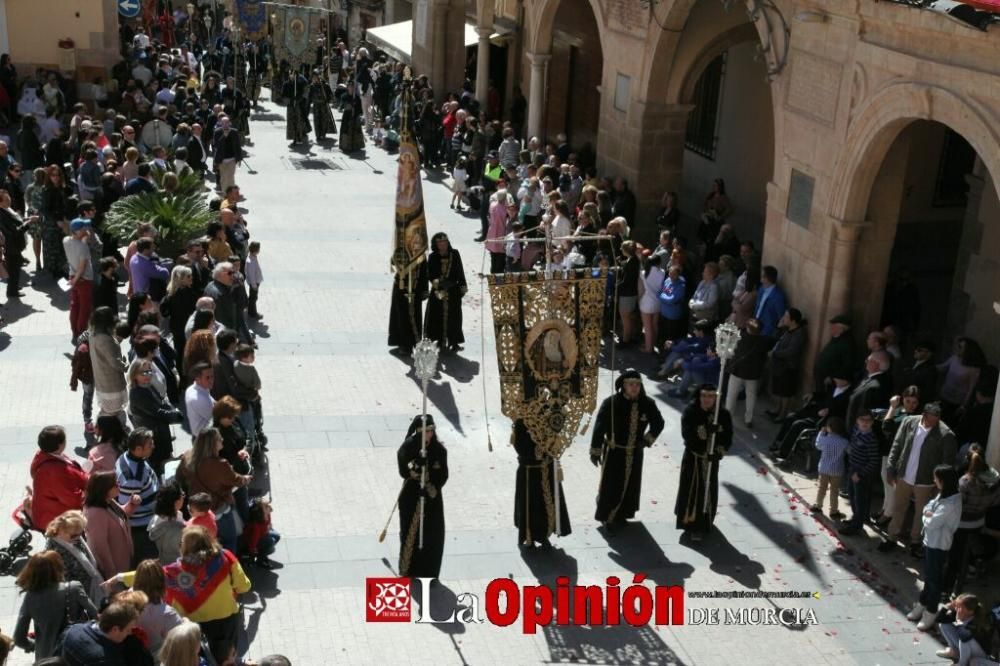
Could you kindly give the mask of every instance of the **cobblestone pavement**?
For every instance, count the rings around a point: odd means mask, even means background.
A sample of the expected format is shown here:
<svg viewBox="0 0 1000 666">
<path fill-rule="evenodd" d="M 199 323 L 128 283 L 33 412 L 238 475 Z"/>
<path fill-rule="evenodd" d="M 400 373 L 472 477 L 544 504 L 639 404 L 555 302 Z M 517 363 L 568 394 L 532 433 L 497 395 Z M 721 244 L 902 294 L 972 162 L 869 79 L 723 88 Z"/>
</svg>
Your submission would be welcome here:
<svg viewBox="0 0 1000 666">
<path fill-rule="evenodd" d="M 805 663 L 866 664 L 940 663 L 933 653 L 941 645 L 906 621 L 900 608 L 915 596 L 912 577 L 892 577 L 888 560 L 873 560 L 872 544 L 842 543 L 797 494 L 814 492 L 798 482 L 795 490 L 781 484 L 756 453 L 769 439 L 766 429 L 739 432 L 740 440 L 722 466 L 718 532 L 697 547 L 680 544 L 672 510 L 681 451 L 678 403 L 665 399 L 665 387 L 646 381 L 667 417 L 667 430 L 646 458 L 640 521 L 607 540 L 592 520 L 597 471 L 590 465 L 583 436 L 564 457 L 565 487 L 574 532 L 549 555 L 520 556 L 511 520 L 516 458 L 507 443 L 510 428 L 500 413 L 489 321 L 482 345 L 483 298 L 477 278 L 483 247 L 473 242 L 479 220 L 448 209 L 450 195 L 440 174 L 431 174 L 424 183 L 429 232 L 444 230 L 463 254 L 471 287 L 465 305 L 467 346 L 458 357 L 447 358 L 430 389 L 431 408 L 450 454 L 451 478 L 444 491 L 448 529 L 442 583 L 431 595 L 437 617 L 447 616 L 457 593 L 482 594 L 491 579 L 507 576 L 528 585 L 566 575 L 580 584 L 599 584 L 613 574 L 629 584 L 635 571 L 660 584 L 684 584 L 688 591 L 818 591 L 819 599 L 687 600 L 688 608 L 812 609 L 818 626 L 684 626 L 551 629 L 525 636 L 518 626 L 365 623 L 364 578 L 393 575 L 398 547 L 395 521 L 384 544 L 376 541 L 399 487 L 394 455 L 409 419 L 420 410 L 421 393 L 407 363 L 388 354 L 385 344 L 390 288 L 389 261 L 395 171 L 393 158 L 370 146 L 366 160 L 347 157 L 330 144 L 290 152 L 284 139 L 284 122 L 266 119 L 281 109 L 268 102 L 262 120 L 255 121 L 248 165 L 238 170 L 253 238 L 261 242 L 265 281 L 261 291 L 258 359 L 271 444 L 269 483 L 275 503 L 274 524 L 284 537 L 274 558 L 284 566 L 271 572 L 253 571 L 256 593 L 248 596 L 245 611 L 248 657 L 281 651 L 298 666 L 334 664 L 525 664 L 567 661 L 576 663 L 743 664 Z M 68 299 L 40 277 L 21 306 L 4 309 L 9 324 L 0 334 L 0 513 L 15 505 L 23 490 L 38 428 L 48 423 L 66 423 L 76 446 L 82 440 L 78 395 L 69 391 Z M 11 632 L 19 601 L 11 578 L 0 579 L 0 626 Z M 650 369 L 652 361 L 624 353 L 615 362 Z M 602 397 L 609 394 L 611 375 L 602 372 Z M 487 423 L 495 451 L 487 451 Z M 10 663 L 30 663 L 21 652 Z"/>
</svg>

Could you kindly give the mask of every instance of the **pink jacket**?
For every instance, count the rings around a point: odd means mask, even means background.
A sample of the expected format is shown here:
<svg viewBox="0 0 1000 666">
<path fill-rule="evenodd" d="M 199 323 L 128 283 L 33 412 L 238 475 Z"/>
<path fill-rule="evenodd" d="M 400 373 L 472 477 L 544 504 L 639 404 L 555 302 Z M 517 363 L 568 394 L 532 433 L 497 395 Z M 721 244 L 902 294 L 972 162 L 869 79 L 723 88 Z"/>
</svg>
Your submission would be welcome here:
<svg viewBox="0 0 1000 666">
<path fill-rule="evenodd" d="M 506 197 L 498 198 L 498 200 L 490 204 L 489 213 L 489 224 L 487 234 L 486 248 L 489 252 L 504 254 L 506 251 L 506 244 L 503 239 L 505 238 L 508 232 L 507 227 L 508 214 L 506 204 Z"/>
<path fill-rule="evenodd" d="M 84 514 L 87 521 L 86 530 L 87 541 L 97 561 L 100 572 L 106 579 L 118 573 L 130 571 L 133 552 L 133 543 L 127 519 L 111 509 L 89 506 L 84 508 Z"/>
<path fill-rule="evenodd" d="M 88 454 L 88 461 L 93 465 L 88 473 L 93 474 L 100 472 L 114 471 L 117 459 L 121 454 L 109 443 L 102 443 L 92 448 Z"/>
</svg>

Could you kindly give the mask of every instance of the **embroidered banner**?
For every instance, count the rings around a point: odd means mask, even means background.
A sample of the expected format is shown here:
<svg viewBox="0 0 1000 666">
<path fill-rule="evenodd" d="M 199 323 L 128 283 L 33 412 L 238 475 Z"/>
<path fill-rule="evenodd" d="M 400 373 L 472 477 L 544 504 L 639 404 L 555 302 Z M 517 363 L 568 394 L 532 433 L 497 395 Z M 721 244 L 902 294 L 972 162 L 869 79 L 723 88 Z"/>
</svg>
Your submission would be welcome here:
<svg viewBox="0 0 1000 666">
<path fill-rule="evenodd" d="M 235 6 L 235 15 L 244 39 L 251 41 L 257 41 L 267 36 L 268 24 L 268 14 L 263 0 L 234 0 Z"/>
<path fill-rule="evenodd" d="M 585 415 L 591 413 L 596 407 L 602 320 L 607 276 L 606 270 L 578 269 L 569 271 L 556 271 L 549 280 L 540 272 L 496 274 L 487 276 L 491 299 L 501 391 L 501 412 L 513 420 L 522 419 L 537 446 L 557 459 L 572 442 Z"/>
<path fill-rule="evenodd" d="M 404 279 L 424 261 L 428 244 L 420 171 L 419 152 L 413 136 L 410 112 L 412 108 L 412 93 L 408 79 L 403 88 L 401 106 L 400 141 L 396 193 L 395 222 L 392 257 L 391 262 L 402 289 Z"/>
<path fill-rule="evenodd" d="M 317 38 L 321 36 L 320 24 L 321 20 L 320 12 L 301 7 L 281 6 L 275 8 L 274 45 L 274 54 L 277 61 L 287 61 L 293 69 L 298 69 L 302 64 L 313 65 L 316 59 Z"/>
</svg>

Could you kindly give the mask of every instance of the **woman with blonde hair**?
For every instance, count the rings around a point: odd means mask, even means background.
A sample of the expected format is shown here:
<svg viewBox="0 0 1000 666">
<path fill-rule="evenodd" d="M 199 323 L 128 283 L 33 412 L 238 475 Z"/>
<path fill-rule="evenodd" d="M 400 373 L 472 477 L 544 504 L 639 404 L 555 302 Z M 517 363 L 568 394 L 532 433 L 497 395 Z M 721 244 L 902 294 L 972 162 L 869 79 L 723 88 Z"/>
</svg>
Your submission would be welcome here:
<svg viewBox="0 0 1000 666">
<path fill-rule="evenodd" d="M 46 529 L 45 549 L 58 553 L 62 560 L 65 570 L 65 580 L 79 582 L 94 604 L 100 603 L 105 595 L 101 587 L 102 578 L 95 555 L 90 548 L 86 535 L 87 522 L 81 510 L 71 510 L 60 514 L 49 523 Z"/>
<path fill-rule="evenodd" d="M 171 629 L 163 641 L 159 654 L 160 663 L 164 666 L 198 666 L 202 633 L 198 624 L 187 620 L 182 620 L 180 624 Z"/>
<path fill-rule="evenodd" d="M 60 634 L 66 621 L 75 622 L 84 617 L 97 618 L 97 609 L 78 581 L 64 582 L 65 569 L 60 555 L 53 551 L 45 551 L 31 556 L 15 581 L 25 595 L 20 608 L 14 632 L 15 645 L 29 652 L 33 652 L 36 661 L 53 655 Z M 34 624 L 34 639 L 30 638 L 28 630 L 30 623 Z"/>
<path fill-rule="evenodd" d="M 170 279 L 167 286 L 166 295 L 160 304 L 160 314 L 169 320 L 169 329 L 172 335 L 173 344 L 178 360 L 178 371 L 182 371 L 181 362 L 187 338 L 185 330 L 186 323 L 196 309 L 198 294 L 193 285 L 193 270 L 188 266 L 176 265 L 172 270 Z"/>
</svg>

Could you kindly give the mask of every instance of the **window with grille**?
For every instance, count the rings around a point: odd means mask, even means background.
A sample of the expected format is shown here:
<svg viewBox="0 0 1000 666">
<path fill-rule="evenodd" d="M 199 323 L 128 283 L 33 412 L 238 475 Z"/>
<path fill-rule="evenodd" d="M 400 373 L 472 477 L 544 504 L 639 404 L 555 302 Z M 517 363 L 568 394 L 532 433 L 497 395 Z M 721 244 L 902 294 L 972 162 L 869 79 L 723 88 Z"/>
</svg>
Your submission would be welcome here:
<svg viewBox="0 0 1000 666">
<path fill-rule="evenodd" d="M 692 99 L 694 106 L 688 120 L 685 139 L 686 148 L 710 160 L 715 160 L 718 140 L 717 131 L 721 93 L 725 73 L 726 53 L 723 53 L 710 62 L 696 83 Z"/>
</svg>

